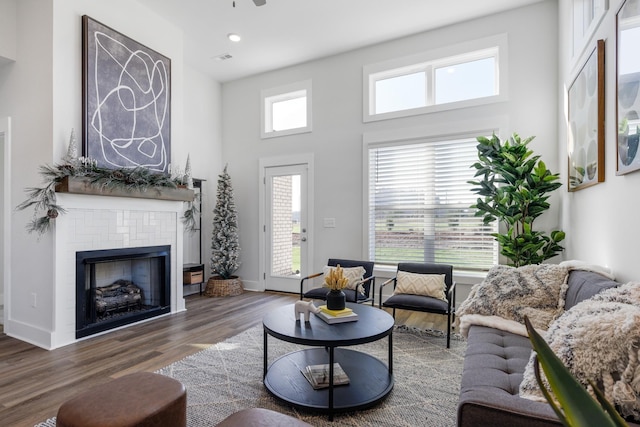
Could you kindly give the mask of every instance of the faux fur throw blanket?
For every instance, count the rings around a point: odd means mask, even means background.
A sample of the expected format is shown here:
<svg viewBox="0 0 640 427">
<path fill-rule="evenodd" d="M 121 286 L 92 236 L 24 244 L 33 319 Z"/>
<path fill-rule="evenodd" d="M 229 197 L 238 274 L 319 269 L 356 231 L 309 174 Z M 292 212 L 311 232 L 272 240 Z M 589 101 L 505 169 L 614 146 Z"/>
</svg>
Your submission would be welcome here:
<svg viewBox="0 0 640 427">
<path fill-rule="evenodd" d="M 491 268 L 486 277 L 482 282 L 473 286 L 469 296 L 456 311 L 457 321 L 462 335 L 467 337 L 468 329 L 471 324 L 477 324 L 493 327 L 522 335 L 527 337 L 526 329 L 524 325 L 524 317 L 528 316 L 535 328 L 541 330 L 546 330 L 551 321 L 562 313 L 567 289 L 568 267 L 548 264 L 530 265 L 517 268 L 501 265 L 497 265 Z"/>
<path fill-rule="evenodd" d="M 589 299 L 583 301 L 564 313 L 550 325 L 545 338 L 551 348 L 577 379 L 581 383 L 588 389 L 588 379 L 592 380 L 605 395 L 610 402 L 614 403 L 622 415 L 640 419 L 640 283 L 629 283 L 612 289 L 606 290 Z M 526 367 L 520 387 L 520 396 L 534 400 L 545 401 L 535 378 L 533 367 L 533 354 Z"/>
</svg>

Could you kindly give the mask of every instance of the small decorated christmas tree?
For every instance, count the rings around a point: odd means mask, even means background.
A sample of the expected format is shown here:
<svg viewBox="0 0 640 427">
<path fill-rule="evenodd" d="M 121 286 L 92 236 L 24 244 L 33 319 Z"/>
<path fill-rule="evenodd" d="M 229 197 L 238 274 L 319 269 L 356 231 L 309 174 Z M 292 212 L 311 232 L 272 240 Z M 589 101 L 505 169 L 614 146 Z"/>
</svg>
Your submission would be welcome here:
<svg viewBox="0 0 640 427">
<path fill-rule="evenodd" d="M 237 214 L 233 194 L 231 179 L 227 171 L 226 164 L 224 170 L 218 179 L 217 199 L 214 211 L 212 241 L 212 254 L 210 266 L 211 266 L 212 274 L 220 276 L 224 279 L 229 279 L 239 267 L 239 244 Z"/>
</svg>

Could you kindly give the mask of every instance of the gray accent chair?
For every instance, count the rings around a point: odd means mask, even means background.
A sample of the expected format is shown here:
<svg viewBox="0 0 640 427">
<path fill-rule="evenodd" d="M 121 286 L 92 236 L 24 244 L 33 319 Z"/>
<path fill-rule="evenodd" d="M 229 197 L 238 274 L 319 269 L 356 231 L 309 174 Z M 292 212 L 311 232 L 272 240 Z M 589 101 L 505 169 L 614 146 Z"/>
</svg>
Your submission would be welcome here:
<svg viewBox="0 0 640 427">
<path fill-rule="evenodd" d="M 393 315 L 395 319 L 396 309 L 410 310 L 424 312 L 439 314 L 447 316 L 447 329 L 446 333 L 447 341 L 447 348 L 450 348 L 450 338 L 452 321 L 455 319 L 455 283 L 453 280 L 453 266 L 444 264 L 418 263 L 399 263 L 396 271 L 403 271 L 411 273 L 424 274 L 444 274 L 446 287 L 445 291 L 446 301 L 424 295 L 394 294 L 383 302 L 382 297 L 383 288 L 392 282 L 394 291 L 397 285 L 397 276 L 386 281 L 380 286 L 379 295 L 379 308 L 393 308 Z"/>
</svg>

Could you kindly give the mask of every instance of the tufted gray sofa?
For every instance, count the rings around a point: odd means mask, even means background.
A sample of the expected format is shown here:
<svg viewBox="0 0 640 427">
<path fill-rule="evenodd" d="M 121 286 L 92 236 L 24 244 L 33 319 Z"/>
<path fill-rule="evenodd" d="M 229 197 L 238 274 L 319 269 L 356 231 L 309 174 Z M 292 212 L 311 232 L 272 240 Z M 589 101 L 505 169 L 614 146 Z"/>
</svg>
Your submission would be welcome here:
<svg viewBox="0 0 640 427">
<path fill-rule="evenodd" d="M 473 325 L 469 329 L 457 415 L 457 426 L 462 427 L 507 427 L 518 426 L 545 427 L 562 425 L 550 406 L 546 403 L 532 401 L 519 397 L 518 392 L 525 368 L 530 356 L 532 348 L 528 338 L 489 327 Z M 620 285 L 620 284 L 594 272 L 575 270 L 569 275 L 567 296 L 565 302 L 565 310 L 569 309 L 578 303 L 606 289 Z M 640 426 L 640 424 L 629 423 L 630 426 Z"/>
</svg>

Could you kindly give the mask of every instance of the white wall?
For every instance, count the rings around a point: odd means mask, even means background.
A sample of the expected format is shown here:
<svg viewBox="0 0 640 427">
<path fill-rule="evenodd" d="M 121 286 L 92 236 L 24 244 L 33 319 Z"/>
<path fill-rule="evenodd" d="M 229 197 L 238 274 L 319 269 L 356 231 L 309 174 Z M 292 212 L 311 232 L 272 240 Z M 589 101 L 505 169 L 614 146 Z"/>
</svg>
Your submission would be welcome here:
<svg viewBox="0 0 640 427">
<path fill-rule="evenodd" d="M 4 251 L 5 233 L 4 227 L 5 221 L 5 212 L 8 201 L 5 201 L 5 195 L 4 188 L 5 184 L 4 173 L 3 173 L 8 166 L 5 163 L 5 144 L 9 143 L 7 140 L 5 143 L 5 138 L 4 123 L 0 122 L 0 167 L 3 167 L 0 171 L 0 249 L 0 266 L 3 266 L 0 270 L 0 305 L 4 305 L 4 284 L 5 280 L 4 276 L 5 250 Z M 4 118 L 0 117 L 0 121 L 4 121 Z M 0 321 L 4 323 L 3 317 Z"/>
<path fill-rule="evenodd" d="M 637 225 L 640 206 L 640 171 L 616 177 L 617 140 L 616 99 L 616 46 L 616 13 L 622 4 L 622 0 L 610 0 L 608 11 L 589 43 L 588 52 L 595 46 L 595 40 L 605 39 L 605 181 L 594 186 L 572 193 L 568 193 L 565 186 L 563 190 L 563 202 L 562 225 L 567 232 L 567 247 L 565 259 L 578 259 L 612 268 L 618 280 L 623 282 L 640 280 L 640 263 L 638 263 L 636 244 L 640 239 L 640 229 Z M 560 102 L 558 141 L 563 176 L 566 181 L 567 172 L 566 93 L 585 57 L 572 59 L 571 49 L 572 43 L 571 33 L 572 29 L 571 0 L 559 0 L 560 30 L 560 60 L 558 98 Z"/>
<path fill-rule="evenodd" d="M 52 74 L 53 42 L 52 1 L 22 0 L 17 3 L 17 37 L 16 62 L 5 66 L 0 85 L 2 116 L 12 116 L 12 153 L 11 206 L 16 206 L 23 198 L 25 187 L 37 186 L 39 182 L 37 170 L 39 164 L 50 163 L 52 158 L 52 103 L 53 85 Z M 11 280 L 5 287 L 5 333 L 19 336 L 27 332 L 33 343 L 45 338 L 53 320 L 51 307 L 45 304 L 34 310 L 29 302 L 29 293 L 37 291 L 42 302 L 51 301 L 53 294 L 52 284 L 53 268 L 51 235 L 38 240 L 33 236 L 27 237 L 24 228 L 31 215 L 25 212 L 14 212 L 11 219 L 12 225 L 11 248 L 12 258 L 11 273 Z"/>
<path fill-rule="evenodd" d="M 183 139 L 190 157 L 194 177 L 206 180 L 203 184 L 202 209 L 202 261 L 205 266 L 205 280 L 209 277 L 210 273 L 208 265 L 211 254 L 212 218 L 216 199 L 217 181 L 217 176 L 221 173 L 224 166 L 222 160 L 222 141 L 221 85 L 205 75 L 185 64 L 185 99 L 184 112 L 185 122 Z M 186 261 L 197 262 L 198 256 L 195 252 L 184 255 L 189 257 Z M 197 232 L 188 238 L 197 240 Z"/>
<path fill-rule="evenodd" d="M 191 155 L 194 176 L 208 178 L 219 172 L 220 144 L 220 85 L 191 69 L 183 60 L 183 35 L 179 29 L 144 6 L 129 0 L 90 2 L 79 0 L 56 1 L 50 0 L 20 0 L 17 4 L 17 37 L 16 62 L 0 68 L 0 116 L 13 116 L 12 173 L 12 207 L 25 200 L 24 188 L 40 185 L 39 165 L 57 163 L 66 152 L 71 128 L 80 136 L 82 127 L 81 16 L 86 14 L 170 58 L 172 78 L 172 162 L 183 170 L 188 152 L 203 156 L 197 160 Z M 25 225 L 32 215 L 29 210 L 14 213 L 12 220 L 12 262 L 11 281 L 5 294 L 7 316 L 6 333 L 47 348 L 51 347 L 50 334 L 55 315 L 52 311 L 53 289 L 53 240 L 50 234 L 40 237 L 26 232 Z M 32 293 L 37 294 L 37 307 L 31 307 Z M 187 101 L 188 97 L 196 97 L 196 102 Z"/>
<path fill-rule="evenodd" d="M 223 84 L 223 154 L 233 181 L 238 211 L 242 265 L 238 273 L 248 287 L 257 286 L 259 277 L 258 218 L 258 158 L 292 154 L 313 153 L 315 169 L 315 229 L 313 270 L 320 268 L 329 257 L 360 259 L 367 258 L 362 252 L 362 187 L 362 139 L 364 133 L 395 130 L 449 123 L 453 132 L 459 123 L 470 120 L 481 122 L 488 117 L 507 116 L 510 129 L 524 136 L 538 135 L 531 146 L 544 160 L 552 170 L 558 170 L 557 150 L 557 3 L 551 0 L 520 9 L 424 33 L 312 62 Z M 363 124 L 362 119 L 362 66 L 501 33 L 508 33 L 509 55 L 509 101 L 486 106 Z M 311 78 L 313 89 L 313 133 L 264 140 L 260 140 L 260 91 Z M 557 227 L 559 211 L 556 204 L 541 226 Z M 324 217 L 336 218 L 336 228 L 322 228 Z"/>
<path fill-rule="evenodd" d="M 14 61 L 16 58 L 16 41 L 17 21 L 16 17 L 17 11 L 16 4 L 16 0 L 0 0 L 0 66 L 3 62 L 10 61 Z"/>
</svg>

